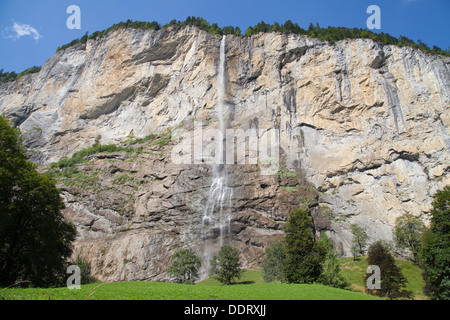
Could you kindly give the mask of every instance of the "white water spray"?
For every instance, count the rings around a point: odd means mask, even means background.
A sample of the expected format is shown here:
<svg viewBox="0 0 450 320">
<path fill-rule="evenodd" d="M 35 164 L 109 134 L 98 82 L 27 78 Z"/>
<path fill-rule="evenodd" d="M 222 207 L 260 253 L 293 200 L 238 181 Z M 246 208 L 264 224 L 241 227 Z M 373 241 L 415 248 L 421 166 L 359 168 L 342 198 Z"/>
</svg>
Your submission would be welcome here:
<svg viewBox="0 0 450 320">
<path fill-rule="evenodd" d="M 225 165 L 225 156 L 224 152 L 226 125 L 224 110 L 226 105 L 225 98 L 226 90 L 225 69 L 226 59 L 225 54 L 226 36 L 223 36 L 220 48 L 220 61 L 218 77 L 218 102 L 216 106 L 216 112 L 220 127 L 222 138 L 217 144 L 215 155 L 215 162 L 212 166 L 212 181 L 205 206 L 202 219 L 202 236 L 204 243 L 204 261 L 206 265 L 206 271 L 209 271 L 209 263 L 217 243 L 217 237 L 219 240 L 219 245 L 223 246 L 227 236 L 231 234 L 231 214 L 233 190 L 228 185 L 228 177 Z"/>
</svg>

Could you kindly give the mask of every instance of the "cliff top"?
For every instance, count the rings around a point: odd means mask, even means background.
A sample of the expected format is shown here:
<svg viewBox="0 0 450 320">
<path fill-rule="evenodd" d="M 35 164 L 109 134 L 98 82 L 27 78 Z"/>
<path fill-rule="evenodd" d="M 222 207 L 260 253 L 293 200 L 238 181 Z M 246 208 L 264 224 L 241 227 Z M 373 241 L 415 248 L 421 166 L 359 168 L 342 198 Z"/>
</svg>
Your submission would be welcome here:
<svg viewBox="0 0 450 320">
<path fill-rule="evenodd" d="M 110 32 L 121 29 L 161 30 L 159 29 L 178 28 L 186 26 L 193 26 L 200 29 L 219 36 L 226 35 L 233 35 L 243 37 L 250 37 L 259 33 L 268 33 L 275 32 L 285 34 L 293 34 L 304 35 L 331 43 L 346 39 L 371 39 L 378 43 L 386 45 L 395 45 L 401 47 L 411 47 L 420 50 L 425 53 L 450 57 L 450 50 L 443 50 L 436 46 L 430 47 L 418 39 L 418 43 L 404 36 L 396 38 L 384 32 L 376 33 L 366 29 L 341 27 L 333 27 L 321 28 L 317 22 L 315 26 L 311 22 L 307 30 L 302 28 L 297 24 L 288 19 L 283 25 L 276 22 L 272 25 L 262 21 L 254 26 L 250 26 L 243 34 L 239 27 L 229 26 L 221 28 L 215 23 L 211 24 L 203 18 L 197 17 L 189 17 L 184 21 L 171 20 L 168 24 L 162 25 L 155 21 L 149 22 L 128 20 L 125 22 L 120 22 L 104 30 L 95 32 L 89 35 L 86 33 L 82 38 L 76 39 L 68 43 L 57 48 L 56 52 L 61 51 L 79 44 L 85 44 L 88 39 L 96 39 L 101 38 Z M 23 75 L 37 72 L 41 69 L 38 67 L 32 67 L 18 74 L 15 72 L 3 72 L 3 69 L 0 70 L 0 82 L 9 82 L 17 80 Z"/>
</svg>

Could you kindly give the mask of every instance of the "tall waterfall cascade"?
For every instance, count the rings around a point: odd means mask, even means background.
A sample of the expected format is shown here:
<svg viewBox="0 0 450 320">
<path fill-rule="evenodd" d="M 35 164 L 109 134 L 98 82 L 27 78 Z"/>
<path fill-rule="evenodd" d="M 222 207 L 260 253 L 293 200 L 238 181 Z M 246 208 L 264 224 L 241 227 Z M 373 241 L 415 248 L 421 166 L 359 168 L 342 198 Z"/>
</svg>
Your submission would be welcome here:
<svg viewBox="0 0 450 320">
<path fill-rule="evenodd" d="M 219 123 L 219 127 L 221 139 L 217 142 L 215 152 L 215 160 L 211 168 L 212 176 L 212 180 L 202 218 L 202 238 L 204 245 L 203 249 L 205 268 L 209 272 L 209 264 L 213 254 L 217 249 L 226 244 L 227 239 L 231 233 L 232 203 L 233 192 L 232 188 L 228 186 L 228 176 L 225 163 L 225 138 L 224 140 L 226 129 L 225 113 L 226 103 L 225 99 L 226 93 L 226 78 L 225 74 L 226 60 L 225 52 L 226 46 L 226 36 L 223 36 L 220 47 L 220 60 L 218 76 L 218 89 L 217 87 L 218 101 L 216 107 L 216 116 Z"/>
</svg>

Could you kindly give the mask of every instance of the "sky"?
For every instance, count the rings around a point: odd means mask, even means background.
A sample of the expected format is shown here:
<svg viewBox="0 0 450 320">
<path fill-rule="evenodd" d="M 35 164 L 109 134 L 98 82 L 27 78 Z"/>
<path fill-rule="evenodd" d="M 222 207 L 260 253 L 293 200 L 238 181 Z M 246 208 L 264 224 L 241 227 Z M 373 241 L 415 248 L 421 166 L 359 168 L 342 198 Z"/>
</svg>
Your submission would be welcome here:
<svg viewBox="0 0 450 320">
<path fill-rule="evenodd" d="M 88 33 L 106 29 L 115 23 L 130 19 L 134 21 L 157 21 L 163 25 L 174 19 L 183 21 L 189 16 L 203 17 L 211 23 L 217 23 L 220 27 L 231 26 L 239 26 L 243 33 L 249 26 L 253 26 L 262 21 L 269 23 L 283 23 L 287 20 L 291 20 L 306 29 L 310 22 L 317 23 L 322 27 L 332 26 L 336 27 L 367 28 L 367 21 L 372 14 L 366 12 L 369 5 L 377 5 L 380 9 L 381 29 L 372 31 L 388 33 L 396 37 L 403 35 L 415 41 L 420 40 L 431 46 L 436 45 L 444 50 L 450 47 L 450 0 L 272 0 L 223 0 L 219 1 L 207 0 L 128 0 L 124 1 L 106 0 L 0 0 L 0 69 L 19 72 L 33 66 L 40 66 L 56 52 L 56 48 Z M 67 13 L 67 8 L 73 4 L 80 8 L 81 29 L 69 29 L 66 24 L 74 12 Z"/>
</svg>

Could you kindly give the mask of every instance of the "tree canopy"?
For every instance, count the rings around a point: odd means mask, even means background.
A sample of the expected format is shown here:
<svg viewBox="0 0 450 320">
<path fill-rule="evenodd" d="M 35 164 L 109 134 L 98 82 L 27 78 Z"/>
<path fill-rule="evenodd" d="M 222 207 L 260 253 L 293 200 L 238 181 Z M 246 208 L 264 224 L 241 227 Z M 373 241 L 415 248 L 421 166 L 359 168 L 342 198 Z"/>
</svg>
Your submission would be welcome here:
<svg viewBox="0 0 450 320">
<path fill-rule="evenodd" d="M 232 283 L 237 279 L 241 278 L 243 270 L 242 269 L 242 265 L 240 259 L 240 252 L 238 249 L 228 246 L 222 246 L 218 254 L 211 259 L 211 268 L 210 275 L 214 276 L 222 283 L 228 285 Z"/>
<path fill-rule="evenodd" d="M 425 270 L 424 274 L 424 278 L 426 285 L 424 292 L 433 299 L 438 300 L 446 300 L 450 299 L 450 186 L 446 186 L 443 190 L 440 190 L 434 195 L 433 208 L 430 213 L 431 217 L 430 227 L 425 231 L 419 254 L 419 260 Z"/>
<path fill-rule="evenodd" d="M 394 229 L 394 240 L 397 247 L 402 250 L 407 249 L 411 252 L 413 261 L 417 261 L 418 257 L 418 253 L 422 242 L 423 233 L 425 232 L 426 228 L 425 223 L 419 218 L 409 213 L 401 216 L 396 219 L 396 223 Z"/>
<path fill-rule="evenodd" d="M 285 279 L 283 271 L 283 267 L 286 257 L 286 246 L 284 240 L 280 239 L 274 241 L 270 246 L 266 247 L 265 252 L 265 256 L 261 264 L 263 277 L 265 282 L 271 282 L 278 281 L 283 282 Z"/>
<path fill-rule="evenodd" d="M 15 72 L 6 72 L 5 73 L 3 69 L 0 69 L 0 83 L 3 82 L 12 82 L 17 80 L 23 76 L 29 74 L 38 73 L 41 69 L 41 67 L 35 66 L 34 66 L 23 71 L 18 74 Z"/>
<path fill-rule="evenodd" d="M 201 259 L 197 255 L 192 249 L 181 249 L 175 253 L 172 257 L 172 264 L 168 270 L 167 273 L 174 278 L 175 282 L 192 284 L 198 279 L 199 275 L 199 270 L 201 266 Z"/>
<path fill-rule="evenodd" d="M 65 206 L 53 179 L 49 175 L 38 173 L 34 164 L 28 161 L 25 149 L 22 145 L 19 130 L 11 127 L 9 121 L 0 115 L 0 286 L 9 286 L 18 283 L 25 283 L 41 287 L 54 286 L 62 283 L 62 278 L 65 277 L 66 263 L 72 252 L 71 242 L 75 239 L 76 233 L 75 227 L 63 218 L 61 211 Z"/>
</svg>

